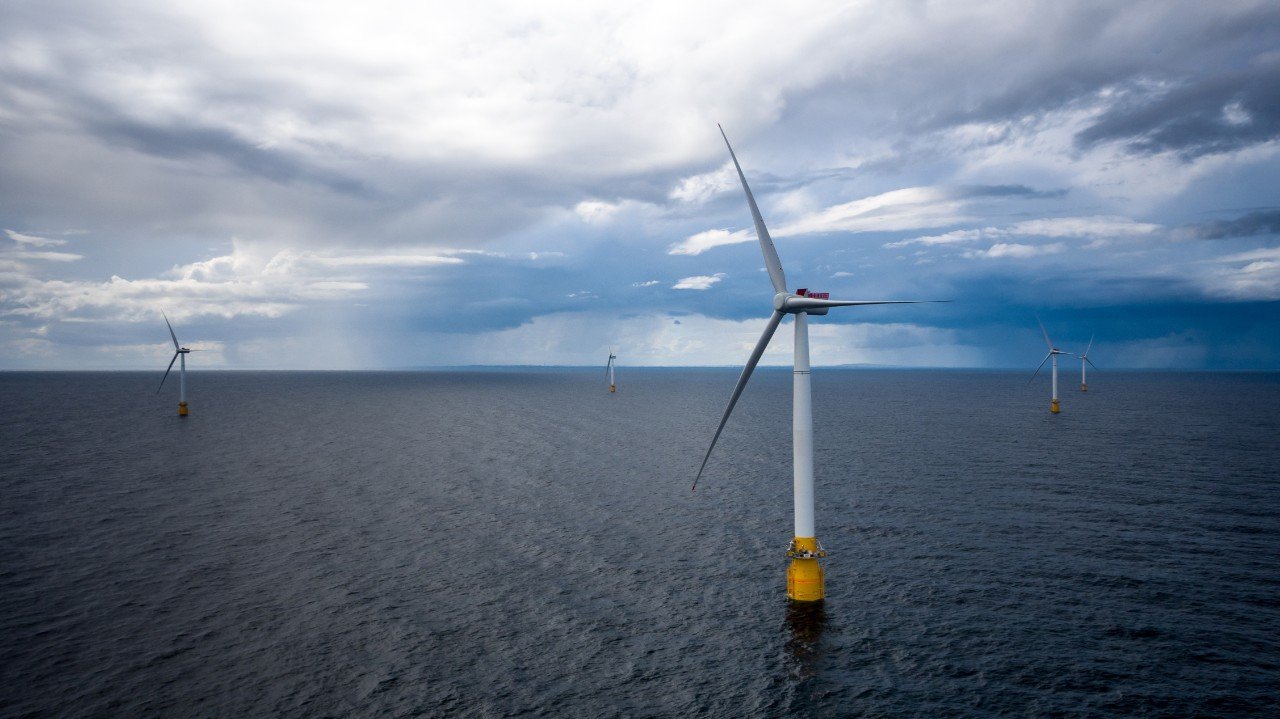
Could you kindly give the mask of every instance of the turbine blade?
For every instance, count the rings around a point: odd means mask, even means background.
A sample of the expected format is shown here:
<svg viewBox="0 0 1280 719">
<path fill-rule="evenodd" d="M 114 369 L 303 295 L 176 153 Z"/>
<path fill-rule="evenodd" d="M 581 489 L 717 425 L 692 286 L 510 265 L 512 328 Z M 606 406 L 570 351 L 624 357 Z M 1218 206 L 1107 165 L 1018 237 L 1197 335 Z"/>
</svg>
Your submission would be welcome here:
<svg viewBox="0 0 1280 719">
<path fill-rule="evenodd" d="M 734 407 L 751 375 L 783 317 L 783 313 L 775 310 L 768 322 L 765 329 L 752 352 L 742 372 L 702 463 L 690 490 L 696 490 L 697 483 L 706 465 L 710 455 Z"/>
<path fill-rule="evenodd" d="M 780 260 L 757 205 L 733 150 L 722 127 L 717 124 L 724 138 L 742 185 L 752 214 L 756 232 L 763 255 L 766 268 L 776 292 L 786 292 L 786 280 Z"/>
<path fill-rule="evenodd" d="M 167 318 L 167 314 L 166 316 L 162 310 L 162 315 L 165 320 L 167 325 L 176 350 L 180 349 L 179 344 L 171 324 Z"/>
<path fill-rule="evenodd" d="M 1091 333 L 1091 337 L 1086 349 L 1082 356 L 1087 358 L 1088 353 L 1091 348 L 1092 343 L 1094 340 L 1094 335 Z"/>
<path fill-rule="evenodd" d="M 1090 360 L 1086 357 L 1082 357 L 1083 360 L 1096 369 L 1098 369 L 1094 363 Z"/>
<path fill-rule="evenodd" d="M 1042 331 L 1045 340 L 1047 345 L 1052 352 L 1053 346 L 1051 341 L 1043 324 L 1037 314 L 1036 317 L 1037 321 Z"/>
<path fill-rule="evenodd" d="M 167 369 L 157 390 L 157 394 L 160 392 L 166 379 L 178 357 L 180 353 L 176 352 L 171 361 Z"/>
<path fill-rule="evenodd" d="M 1028 384 L 1034 380 L 1040 370 L 1048 359 L 1054 354 L 1051 350 L 1045 357 L 1037 368 L 1035 372 L 1032 377 L 1028 380 Z"/>
<path fill-rule="evenodd" d="M 806 297 L 793 297 L 786 298 L 786 309 L 822 308 L 827 307 L 898 304 L 931 303 L 949 303 L 949 300 L 906 301 L 902 300 L 886 301 L 856 301 L 815 299 Z"/>
</svg>

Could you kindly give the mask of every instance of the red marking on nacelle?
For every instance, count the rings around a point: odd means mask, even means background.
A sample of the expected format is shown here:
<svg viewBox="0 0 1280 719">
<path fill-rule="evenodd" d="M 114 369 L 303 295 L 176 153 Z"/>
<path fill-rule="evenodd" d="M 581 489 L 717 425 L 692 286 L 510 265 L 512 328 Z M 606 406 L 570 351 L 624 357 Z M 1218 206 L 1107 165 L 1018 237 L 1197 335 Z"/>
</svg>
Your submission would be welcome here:
<svg viewBox="0 0 1280 719">
<path fill-rule="evenodd" d="M 805 288 L 799 291 L 800 296 L 815 299 L 829 299 L 831 293 L 827 292 L 808 292 Z"/>
</svg>

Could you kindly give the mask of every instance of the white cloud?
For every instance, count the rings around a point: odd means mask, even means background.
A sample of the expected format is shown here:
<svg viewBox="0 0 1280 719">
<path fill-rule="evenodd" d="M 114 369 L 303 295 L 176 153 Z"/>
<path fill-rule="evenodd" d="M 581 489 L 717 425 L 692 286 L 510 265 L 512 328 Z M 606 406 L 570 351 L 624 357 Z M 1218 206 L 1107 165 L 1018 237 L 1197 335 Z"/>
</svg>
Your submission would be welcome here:
<svg viewBox="0 0 1280 719">
<path fill-rule="evenodd" d="M 754 230 L 740 230 L 733 232 L 723 229 L 713 229 L 701 232 L 688 237 L 681 242 L 671 245 L 668 249 L 668 254 L 677 255 L 696 255 L 718 246 L 741 243 L 756 240 Z"/>
<path fill-rule="evenodd" d="M 1020 222 L 998 232 L 1006 236 L 1011 235 L 1055 237 L 1106 238 L 1120 236 L 1131 236 L 1148 235 L 1162 229 L 1161 225 L 1134 221 L 1128 218 L 1111 216 L 1084 216 L 1082 217 L 1069 217 L 1047 218 Z"/>
<path fill-rule="evenodd" d="M 331 254 L 304 253 L 298 257 L 303 261 L 311 261 L 325 267 L 416 267 L 437 265 L 461 264 L 465 261 L 458 257 L 439 254 L 432 252 L 406 251 L 397 253 L 391 252 Z"/>
<path fill-rule="evenodd" d="M 10 251 L 2 253 L 4 257 L 19 260 L 31 260 L 57 262 L 71 262 L 83 259 L 82 255 L 73 253 L 50 251 Z"/>
<path fill-rule="evenodd" d="M 1042 255 L 1059 253 L 1065 249 L 1065 245 L 1061 243 L 1055 243 L 1039 245 L 1033 245 L 1013 243 L 998 243 L 985 250 L 965 252 L 965 258 L 987 258 L 991 259 L 1000 258 L 1024 259 Z"/>
<path fill-rule="evenodd" d="M 25 274 L 9 285 L 0 287 L 0 314 L 56 321 L 151 321 L 162 308 L 176 321 L 201 316 L 229 318 L 245 315 L 277 318 L 309 303 L 337 298 L 365 289 L 367 284 L 344 277 L 324 276 L 324 262 L 306 264 L 312 254 L 289 251 L 265 252 L 236 240 L 231 253 L 173 268 L 166 277 L 130 279 L 114 275 L 107 281 L 44 279 Z"/>
<path fill-rule="evenodd" d="M 955 224 L 970 219 L 961 213 L 963 203 L 949 196 L 945 190 L 933 187 L 908 187 L 833 206 L 779 226 L 774 235 L 780 237 L 830 232 L 898 231 Z"/>
<path fill-rule="evenodd" d="M 898 231 L 955 224 L 970 219 L 962 213 L 963 202 L 951 198 L 943 189 L 928 187 L 909 187 L 829 207 L 777 225 L 769 233 L 775 238 L 788 237 L 819 233 L 844 232 Z M 718 246 L 756 240 L 753 228 L 731 232 L 723 229 L 714 229 L 695 234 L 669 247 L 668 254 L 696 255 Z"/>
<path fill-rule="evenodd" d="M 641 281 L 632 283 L 631 287 L 649 287 L 657 285 L 662 282 L 659 280 L 650 280 L 646 281 Z"/>
<path fill-rule="evenodd" d="M 672 288 L 674 289 L 695 290 L 708 290 L 715 284 L 721 281 L 725 275 L 724 273 L 718 273 L 714 275 L 705 275 L 693 276 L 680 279 Z"/>
<path fill-rule="evenodd" d="M 715 171 L 682 178 L 668 195 L 669 199 L 685 203 L 703 204 L 712 197 L 735 187 L 738 183 L 736 172 L 733 168 L 731 163 L 727 162 Z"/>
<path fill-rule="evenodd" d="M 612 203 L 596 200 L 581 201 L 574 207 L 574 211 L 582 221 L 591 224 L 599 224 L 607 222 L 619 211 L 621 205 L 617 203 Z"/>
<path fill-rule="evenodd" d="M 1110 216 L 1081 216 L 1069 217 L 1045 218 L 1019 222 L 1007 227 L 988 227 L 980 229 L 958 230 L 935 236 L 924 236 L 884 244 L 884 248 L 899 248 L 915 244 L 930 246 L 941 246 L 973 242 L 983 239 L 993 240 L 997 239 L 1035 237 L 1093 239 L 1087 248 L 1096 249 L 1105 246 L 1111 238 L 1144 236 L 1153 234 L 1163 229 L 1162 225 L 1134 221 L 1126 218 Z M 1018 253 L 1029 257 L 1025 250 L 1015 249 L 1026 245 L 998 244 L 990 249 L 1002 248 L 990 256 L 1001 256 L 999 252 Z"/>
<path fill-rule="evenodd" d="M 8 236 L 17 243 L 35 246 L 38 247 L 55 246 L 66 244 L 65 240 L 45 238 L 38 236 L 25 234 L 6 229 L 5 231 Z"/>
<path fill-rule="evenodd" d="M 1280 247 L 1258 249 L 1227 255 L 1211 261 L 1218 266 L 1201 280 L 1207 292 L 1212 296 L 1229 299 L 1248 301 L 1269 301 L 1280 300 Z"/>
<path fill-rule="evenodd" d="M 933 245 L 942 245 L 971 242 L 979 239 L 984 236 L 984 230 L 970 229 L 972 230 L 958 230 L 938 235 L 918 237 L 884 244 L 884 248 L 899 248 L 914 244 Z M 994 228 L 988 228 L 985 232 L 993 232 Z"/>
<path fill-rule="evenodd" d="M 1223 106 L 1222 116 L 1224 121 L 1231 125 L 1239 126 L 1251 123 L 1253 119 L 1249 112 L 1245 109 L 1239 101 L 1234 101 Z"/>
</svg>

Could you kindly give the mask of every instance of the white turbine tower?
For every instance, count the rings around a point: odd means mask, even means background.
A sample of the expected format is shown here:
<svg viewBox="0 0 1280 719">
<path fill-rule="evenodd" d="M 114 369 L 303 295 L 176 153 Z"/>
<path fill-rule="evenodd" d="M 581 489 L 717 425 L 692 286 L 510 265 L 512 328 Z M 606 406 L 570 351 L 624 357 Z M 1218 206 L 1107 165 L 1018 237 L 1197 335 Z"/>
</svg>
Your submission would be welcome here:
<svg viewBox="0 0 1280 719">
<path fill-rule="evenodd" d="M 162 312 L 170 333 L 175 349 L 175 354 L 168 367 L 157 390 L 158 394 L 169 374 L 175 361 L 181 358 L 179 380 L 180 393 L 178 415 L 184 417 L 188 415 L 188 406 L 186 401 L 185 366 L 185 355 L 193 350 L 180 346 L 171 324 L 168 320 L 166 315 Z"/>
<path fill-rule="evenodd" d="M 614 371 L 616 357 L 610 349 L 606 370 L 610 388 L 609 391 L 612 393 L 616 392 L 616 385 Z"/>
<path fill-rule="evenodd" d="M 1090 340 L 1084 353 L 1079 356 L 1082 361 L 1081 390 L 1083 392 L 1087 392 L 1086 371 L 1086 364 L 1096 367 L 1088 358 L 1088 354 L 1091 348 L 1094 337 L 1092 334 Z"/>
<path fill-rule="evenodd" d="M 789 293 L 779 258 L 741 168 L 722 128 L 720 128 L 744 190 L 768 273 L 774 288 L 773 311 L 739 378 L 693 484 L 695 488 L 713 449 L 739 397 L 784 315 L 794 315 L 793 428 L 793 457 L 794 537 L 786 555 L 792 558 L 787 577 L 787 593 L 795 601 L 815 601 L 824 598 L 824 572 L 817 559 L 827 556 L 816 539 L 814 515 L 813 425 L 811 403 L 808 315 L 826 315 L 830 308 L 847 306 L 916 303 L 920 301 L 856 301 L 830 300 L 827 293 L 808 292 L 805 288 Z"/>
<path fill-rule="evenodd" d="M 1029 383 L 1034 380 L 1040 370 L 1046 361 L 1052 359 L 1052 389 L 1051 412 L 1056 414 L 1060 412 L 1060 407 L 1058 391 L 1058 371 L 1057 356 L 1060 355 L 1070 354 L 1056 348 L 1051 341 L 1043 324 L 1037 316 L 1037 321 L 1041 329 L 1049 351 L 1046 356 L 1038 366 Z"/>
</svg>

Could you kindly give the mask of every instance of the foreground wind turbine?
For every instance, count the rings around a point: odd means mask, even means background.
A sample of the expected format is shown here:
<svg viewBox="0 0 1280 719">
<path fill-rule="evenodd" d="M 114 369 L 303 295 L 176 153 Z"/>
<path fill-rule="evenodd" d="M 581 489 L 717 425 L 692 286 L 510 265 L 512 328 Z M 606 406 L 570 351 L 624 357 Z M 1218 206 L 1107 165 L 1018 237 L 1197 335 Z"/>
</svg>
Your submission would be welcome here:
<svg viewBox="0 0 1280 719">
<path fill-rule="evenodd" d="M 178 415 L 184 417 L 188 415 L 188 408 L 185 391 L 185 355 L 193 350 L 180 346 L 171 324 L 168 320 L 166 315 L 162 312 L 170 333 L 175 349 L 175 354 L 168 367 L 157 390 L 158 394 L 172 368 L 174 362 L 181 358 L 179 380 L 180 393 Z"/>
<path fill-rule="evenodd" d="M 774 288 L 773 313 L 740 376 L 693 484 L 695 489 L 713 448 L 745 386 L 784 315 L 794 314 L 793 455 L 794 538 L 786 554 L 792 559 L 787 576 L 787 593 L 793 601 L 815 601 L 824 598 L 824 571 L 817 559 L 827 556 L 816 539 L 814 515 L 813 428 L 811 405 L 809 349 L 807 315 L 824 315 L 833 307 L 864 305 L 917 303 L 919 301 L 852 301 L 830 300 L 827 293 L 808 292 L 805 288 L 789 293 L 779 258 L 741 168 L 722 128 L 720 128 L 744 190 L 768 273 Z"/>
<path fill-rule="evenodd" d="M 1088 354 L 1095 336 L 1091 336 L 1090 340 L 1084 353 L 1079 356 L 1082 362 L 1081 389 L 1082 392 L 1087 392 L 1086 371 L 1086 364 L 1096 367 L 1088 358 Z"/>
<path fill-rule="evenodd" d="M 1044 338 L 1049 349 L 1048 353 L 1037 368 L 1029 383 L 1036 377 L 1046 361 L 1052 359 L 1052 389 L 1051 412 L 1056 414 L 1060 412 L 1060 408 L 1058 392 L 1058 371 L 1057 356 L 1063 354 L 1070 354 L 1056 348 L 1051 341 L 1043 324 L 1037 316 L 1037 321 L 1042 331 Z"/>
<path fill-rule="evenodd" d="M 610 387 L 610 392 L 612 393 L 616 392 L 616 385 L 614 371 L 616 356 L 610 351 L 606 369 Z"/>
</svg>

